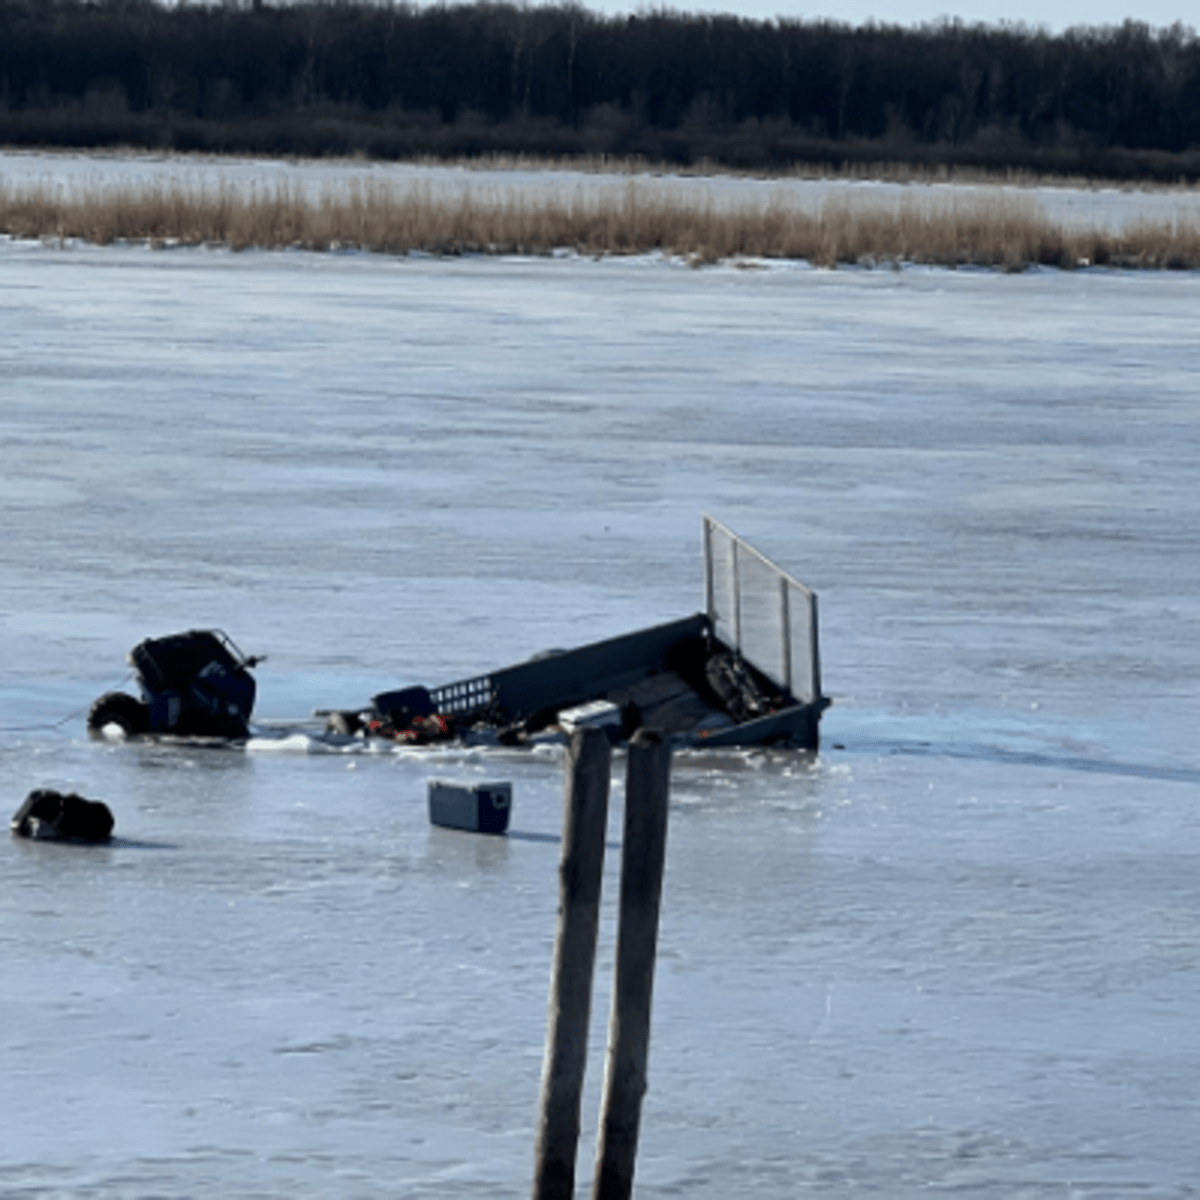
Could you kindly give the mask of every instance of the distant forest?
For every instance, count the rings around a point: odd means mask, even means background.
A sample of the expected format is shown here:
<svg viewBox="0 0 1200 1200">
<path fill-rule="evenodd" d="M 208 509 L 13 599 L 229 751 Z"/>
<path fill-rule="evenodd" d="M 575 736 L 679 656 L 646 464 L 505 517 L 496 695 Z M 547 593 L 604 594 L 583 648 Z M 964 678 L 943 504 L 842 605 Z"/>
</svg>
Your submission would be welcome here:
<svg viewBox="0 0 1200 1200">
<path fill-rule="evenodd" d="M 1153 30 L 1143 24 L 1074 29 L 1058 36 L 1020 25 L 985 26 L 946 22 L 914 27 L 746 19 L 660 10 L 627 17 L 602 17 L 574 4 L 540 7 L 494 2 L 427 7 L 348 0 L 160 4 L 147 0 L 0 0 L 0 143 L 12 146 L 126 147 L 301 155 L 364 154 L 373 158 L 454 157 L 498 154 L 637 157 L 681 166 L 710 163 L 750 170 L 899 162 L 920 168 L 967 167 L 1174 181 L 1200 178 L 1200 43 L 1192 29 Z"/>
</svg>

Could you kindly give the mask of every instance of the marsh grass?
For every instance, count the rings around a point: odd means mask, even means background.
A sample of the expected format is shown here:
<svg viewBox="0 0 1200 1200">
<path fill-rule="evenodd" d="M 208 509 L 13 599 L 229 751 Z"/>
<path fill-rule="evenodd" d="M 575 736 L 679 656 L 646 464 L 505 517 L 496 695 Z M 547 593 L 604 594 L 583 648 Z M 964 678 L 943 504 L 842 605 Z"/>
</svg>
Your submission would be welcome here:
<svg viewBox="0 0 1200 1200">
<path fill-rule="evenodd" d="M 777 191 L 765 202 L 751 199 L 715 202 L 709 193 L 631 178 L 577 184 L 554 191 L 490 186 L 483 175 L 456 187 L 351 180 L 317 191 L 292 183 L 242 187 L 147 181 L 89 185 L 78 191 L 45 182 L 16 187 L 0 181 L 0 233 L 19 238 L 80 239 L 100 245 L 127 240 L 160 245 L 223 245 L 235 249 L 355 249 L 396 254 L 545 254 L 565 249 L 588 255 L 620 255 L 659 251 L 699 265 L 738 259 L 795 259 L 819 265 L 912 263 L 954 267 L 971 265 L 1017 271 L 1036 265 L 1194 269 L 1200 266 L 1200 225 L 1195 220 L 1137 224 L 1122 232 L 1065 230 L 1047 218 L 1034 197 L 1009 189 L 972 189 L 957 196 L 833 197 L 806 205 Z"/>
</svg>

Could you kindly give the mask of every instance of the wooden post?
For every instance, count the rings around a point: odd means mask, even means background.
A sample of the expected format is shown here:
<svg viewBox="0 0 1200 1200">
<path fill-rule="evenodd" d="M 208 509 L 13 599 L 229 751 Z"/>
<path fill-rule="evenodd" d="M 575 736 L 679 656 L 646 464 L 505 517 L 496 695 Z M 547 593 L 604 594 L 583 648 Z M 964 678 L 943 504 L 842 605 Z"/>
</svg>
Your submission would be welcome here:
<svg viewBox="0 0 1200 1200">
<path fill-rule="evenodd" d="M 572 1200 L 580 1126 L 580 1106 L 585 1067 L 606 831 L 612 745 L 602 729 L 584 727 L 572 732 L 565 765 L 563 846 L 560 867 L 560 898 L 542 1079 L 533 1193 L 534 1200 Z"/>
<path fill-rule="evenodd" d="M 632 1192 L 642 1101 L 646 1087 L 652 997 L 666 841 L 671 747 L 668 739 L 658 730 L 642 728 L 631 741 L 628 755 L 617 950 L 592 1200 L 628 1200 Z"/>
</svg>

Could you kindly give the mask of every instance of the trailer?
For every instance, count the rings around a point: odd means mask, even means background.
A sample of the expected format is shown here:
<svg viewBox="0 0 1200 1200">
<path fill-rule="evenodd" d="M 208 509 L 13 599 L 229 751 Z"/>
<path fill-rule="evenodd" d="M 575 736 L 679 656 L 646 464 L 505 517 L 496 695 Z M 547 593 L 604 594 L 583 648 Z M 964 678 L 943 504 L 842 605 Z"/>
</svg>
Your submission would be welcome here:
<svg viewBox="0 0 1200 1200">
<path fill-rule="evenodd" d="M 529 745 L 564 736 L 581 724 L 600 725 L 617 745 L 643 726 L 661 729 L 680 747 L 782 746 L 811 750 L 818 748 L 820 716 L 830 702 L 821 691 L 816 594 L 715 519 L 703 516 L 705 610 L 680 619 L 437 686 L 410 686 L 377 694 L 363 710 L 326 712 L 326 733 L 332 736 L 389 738 L 419 744 L 457 741 L 469 744 Z"/>
</svg>

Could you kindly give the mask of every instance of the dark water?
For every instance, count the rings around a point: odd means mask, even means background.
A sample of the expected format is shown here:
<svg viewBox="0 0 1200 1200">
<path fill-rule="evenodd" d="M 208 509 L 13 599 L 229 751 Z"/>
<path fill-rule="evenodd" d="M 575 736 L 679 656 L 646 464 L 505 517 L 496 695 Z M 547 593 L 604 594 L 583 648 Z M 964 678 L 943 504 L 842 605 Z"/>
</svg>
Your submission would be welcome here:
<svg viewBox="0 0 1200 1200">
<path fill-rule="evenodd" d="M 1181 1197 L 1195 1194 L 1200 956 L 1195 678 L 1200 664 L 1196 382 L 1192 344 L 1200 281 L 1192 275 L 687 270 L 658 261 L 435 261 L 0 244 L 0 784 L 12 810 L 31 786 L 66 786 L 110 802 L 119 840 L 97 850 L 17 842 L 0 857 L 1 1194 L 17 1197 L 519 1195 L 528 1193 L 555 906 L 562 767 L 555 755 L 322 754 L 303 737 L 238 753 L 88 743 L 80 714 L 94 696 L 122 682 L 125 651 L 146 635 L 218 625 L 261 655 L 259 716 L 287 719 L 409 681 L 443 682 L 543 650 L 680 616 L 701 607 L 699 512 L 711 511 L 819 591 L 827 713 L 822 753 L 677 758 L 638 1194 L 649 1196 Z M 423 800 L 431 776 L 514 782 L 514 836 L 492 841 L 429 828 Z M 611 850 L 580 1177 L 586 1181 L 601 1069 L 618 855 Z"/>
</svg>

